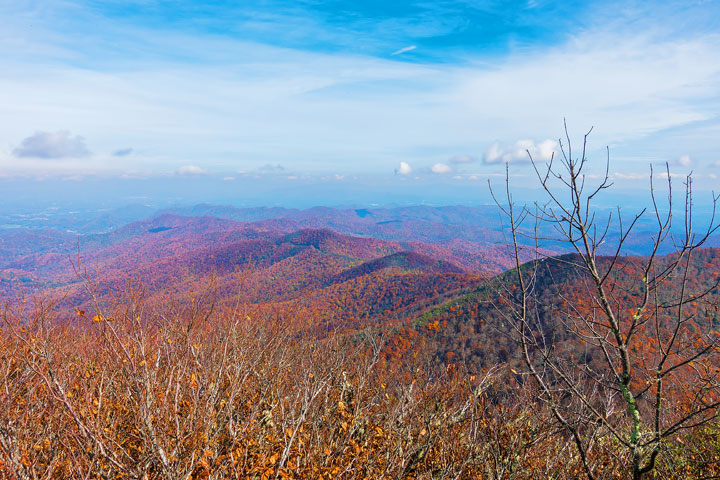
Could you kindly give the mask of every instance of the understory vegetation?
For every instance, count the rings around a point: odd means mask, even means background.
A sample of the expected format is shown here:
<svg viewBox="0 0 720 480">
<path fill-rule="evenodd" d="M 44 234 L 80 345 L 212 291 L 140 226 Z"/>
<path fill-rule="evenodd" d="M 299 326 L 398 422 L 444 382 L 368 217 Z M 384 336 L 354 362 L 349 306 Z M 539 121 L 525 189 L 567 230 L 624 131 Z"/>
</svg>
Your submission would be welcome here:
<svg viewBox="0 0 720 480">
<path fill-rule="evenodd" d="M 318 334 L 299 318 L 281 318 L 240 306 L 230 311 L 215 310 L 211 296 L 154 308 L 143 304 L 141 292 L 133 292 L 100 312 L 76 311 L 74 321 L 57 322 L 55 305 L 31 302 L 3 310 L 0 355 L 2 378 L 0 401 L 0 477 L 5 479 L 122 478 L 155 479 L 401 478 L 458 479 L 585 478 L 583 463 L 571 440 L 529 378 L 505 364 L 470 372 L 461 362 L 438 365 L 419 336 L 409 339 L 398 354 L 399 329 L 393 327 Z M 698 428 L 682 431 L 664 445 L 653 474 L 655 478 L 709 478 L 720 473 L 720 423 L 715 419 Z M 586 450 L 594 472 L 603 478 L 627 478 L 629 461 L 611 434 L 599 424 Z M 682 401 L 665 414 L 683 417 Z"/>
</svg>

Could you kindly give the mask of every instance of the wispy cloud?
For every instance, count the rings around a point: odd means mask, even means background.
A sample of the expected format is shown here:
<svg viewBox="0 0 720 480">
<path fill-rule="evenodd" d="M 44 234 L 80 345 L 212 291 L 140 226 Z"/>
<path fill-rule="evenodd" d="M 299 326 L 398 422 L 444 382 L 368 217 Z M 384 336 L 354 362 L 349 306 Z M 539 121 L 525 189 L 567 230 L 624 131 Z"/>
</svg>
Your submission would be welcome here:
<svg viewBox="0 0 720 480">
<path fill-rule="evenodd" d="M 476 161 L 475 157 L 471 155 L 455 155 L 449 159 L 449 162 L 453 164 L 465 164 L 472 163 Z"/>
<path fill-rule="evenodd" d="M 632 172 L 628 173 L 616 172 L 612 175 L 615 179 L 624 180 L 640 180 L 649 179 L 649 173 L 634 173 Z"/>
<path fill-rule="evenodd" d="M 283 165 L 279 164 L 266 164 L 257 169 L 258 172 L 263 173 L 282 173 L 286 171 L 286 169 Z"/>
<path fill-rule="evenodd" d="M 401 55 L 401 54 L 409 52 L 414 50 L 418 47 L 416 45 L 412 45 L 397 50 L 392 53 L 391 52 L 391 56 Z"/>
<path fill-rule="evenodd" d="M 642 138 L 652 133 L 710 119 L 714 114 L 699 102 L 700 98 L 719 98 L 720 61 L 715 53 L 720 46 L 720 35 L 709 35 L 683 39 L 661 40 L 643 34 L 621 38 L 606 32 L 593 32 L 578 37 L 572 42 L 539 55 L 511 57 L 500 67 L 471 75 L 463 90 L 467 99 L 477 110 L 485 113 L 487 122 L 493 122 L 495 131 L 516 132 L 520 129 L 547 137 L 561 129 L 559 118 L 568 117 L 572 131 L 595 125 L 594 141 L 604 144 Z"/>
</svg>

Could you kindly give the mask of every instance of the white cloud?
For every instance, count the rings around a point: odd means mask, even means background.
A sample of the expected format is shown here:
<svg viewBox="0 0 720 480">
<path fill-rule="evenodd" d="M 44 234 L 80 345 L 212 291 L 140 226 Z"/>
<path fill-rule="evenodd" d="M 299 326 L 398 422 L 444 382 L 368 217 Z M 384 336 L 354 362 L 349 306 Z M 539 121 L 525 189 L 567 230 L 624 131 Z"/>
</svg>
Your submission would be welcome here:
<svg viewBox="0 0 720 480">
<path fill-rule="evenodd" d="M 677 164 L 684 167 L 691 166 L 692 164 L 692 160 L 690 156 L 691 155 L 686 154 L 681 156 L 677 159 Z"/>
<path fill-rule="evenodd" d="M 178 168 L 177 173 L 180 175 L 204 175 L 209 173 L 208 171 L 198 166 L 194 165 L 186 165 Z"/>
<path fill-rule="evenodd" d="M 558 143 L 552 140 L 544 140 L 538 143 L 532 140 L 523 139 L 510 146 L 503 147 L 497 142 L 491 145 L 486 151 L 483 158 L 483 162 L 487 164 L 529 162 L 531 156 L 534 161 L 539 162 L 548 162 L 552 157 L 558 148 Z"/>
<path fill-rule="evenodd" d="M 83 137 L 77 136 L 72 136 L 69 131 L 63 130 L 62 131 L 52 132 L 39 131 L 23 140 L 20 146 L 14 149 L 13 153 L 16 157 L 23 158 L 33 158 L 50 159 L 73 158 L 84 157 L 90 154 L 85 144 Z"/>
<path fill-rule="evenodd" d="M 476 160 L 474 156 L 464 154 L 462 155 L 458 155 L 454 156 L 449 159 L 449 162 L 453 164 L 463 164 L 472 163 Z"/>
<path fill-rule="evenodd" d="M 432 173 L 439 174 L 446 174 L 452 172 L 452 167 L 446 164 L 442 163 L 435 163 L 432 167 L 431 169 Z"/>
<path fill-rule="evenodd" d="M 391 56 L 394 56 L 402 54 L 416 49 L 417 47 L 416 45 L 412 45 L 400 49 L 392 53 L 391 52 Z"/>
<path fill-rule="evenodd" d="M 411 166 L 407 162 L 401 161 L 398 168 L 395 169 L 395 174 L 400 175 L 407 175 L 411 174 L 412 170 Z"/>
</svg>

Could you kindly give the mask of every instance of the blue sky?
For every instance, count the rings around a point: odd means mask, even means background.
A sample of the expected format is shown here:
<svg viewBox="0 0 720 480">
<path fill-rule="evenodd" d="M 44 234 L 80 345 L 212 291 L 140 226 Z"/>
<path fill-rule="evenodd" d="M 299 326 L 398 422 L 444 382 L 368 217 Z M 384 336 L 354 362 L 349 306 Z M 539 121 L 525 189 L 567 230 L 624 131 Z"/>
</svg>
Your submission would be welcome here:
<svg viewBox="0 0 720 480">
<path fill-rule="evenodd" d="M 720 173 L 720 8 L 718 1 L 641 2 L 450 1 L 274 1 L 0 0 L 0 174 L 6 182 L 97 177 L 138 180 L 158 178 L 203 177 L 202 184 L 236 182 L 305 184 L 312 189 L 325 182 L 330 193 L 382 179 L 382 184 L 427 189 L 435 183 L 452 192 L 454 184 L 465 190 L 502 174 L 506 160 L 520 179 L 530 176 L 525 149 L 541 160 L 552 154 L 566 117 L 575 140 L 592 126 L 591 155 L 602 158 L 604 146 L 610 145 L 613 179 L 627 187 L 648 183 L 649 165 L 668 162 L 676 175 L 695 171 L 699 188 L 713 188 Z"/>
</svg>

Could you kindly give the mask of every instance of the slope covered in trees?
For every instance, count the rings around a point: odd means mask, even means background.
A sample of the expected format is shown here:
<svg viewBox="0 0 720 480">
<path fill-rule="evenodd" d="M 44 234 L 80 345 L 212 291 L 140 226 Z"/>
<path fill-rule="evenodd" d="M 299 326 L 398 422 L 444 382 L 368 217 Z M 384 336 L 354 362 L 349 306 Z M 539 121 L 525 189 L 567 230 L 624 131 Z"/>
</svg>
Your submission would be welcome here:
<svg viewBox="0 0 720 480">
<path fill-rule="evenodd" d="M 511 270 L 480 285 L 473 291 L 451 299 L 417 316 L 414 327 L 433 344 L 439 362 L 449 358 L 471 365 L 473 369 L 486 368 L 499 362 L 518 364 L 521 360 L 513 335 L 511 319 L 514 297 L 519 290 L 516 272 Z M 568 349 L 568 354 L 576 357 L 595 354 L 582 346 L 567 343 L 567 318 L 598 309 L 598 305 L 586 301 L 588 291 L 593 288 L 587 273 L 578 263 L 579 259 L 575 254 L 541 259 L 521 265 L 523 272 L 535 274 L 533 304 L 529 306 L 537 315 L 537 324 L 545 329 L 543 334 L 559 348 Z M 681 288 L 694 291 L 712 290 L 711 294 L 698 299 L 687 306 L 687 313 L 708 328 L 718 329 L 720 325 L 720 314 L 718 310 L 719 293 L 715 287 L 720 278 L 720 249 L 710 248 L 696 251 L 688 266 L 687 281 L 683 288 L 682 279 L 675 278 L 674 293 L 679 294 Z M 637 272 L 642 264 L 643 257 L 623 257 L 619 262 L 618 273 L 611 290 L 612 301 L 627 312 L 635 312 L 642 297 L 641 286 L 624 280 L 632 277 L 631 272 Z M 674 256 L 670 255 L 662 259 L 659 268 L 673 261 Z M 606 256 L 600 259 L 600 265 L 608 266 L 612 259 Z M 672 300 L 665 298 L 667 305 L 672 305 Z"/>
<path fill-rule="evenodd" d="M 382 257 L 374 261 L 388 267 L 369 270 L 377 276 L 359 275 L 325 289 L 327 304 L 311 300 L 317 310 L 297 304 L 292 315 L 278 314 L 278 310 L 237 304 L 234 309 L 220 308 L 212 295 L 196 297 L 194 302 L 151 303 L 142 289 L 125 289 L 108 304 L 78 314 L 72 324 L 51 321 L 54 306 L 46 304 L 7 306 L 2 312 L 3 395 L 1 399 L 0 462 L 3 478 L 75 478 L 79 475 L 142 478 L 425 478 L 429 476 L 460 478 L 579 478 L 583 467 L 568 438 L 555 434 L 556 421 L 525 378 L 517 373 L 517 361 L 502 313 L 514 283 L 511 271 L 463 294 L 446 290 L 442 283 L 458 273 L 418 273 L 418 262 L 411 262 L 414 271 L 397 272 L 408 265 Z M 711 422 L 701 429 L 678 432 L 655 467 L 660 478 L 696 478 L 720 473 L 720 425 Z M 570 255 L 522 265 L 524 271 L 536 270 L 542 301 L 537 311 L 561 347 L 560 314 L 565 298 L 582 294 L 587 280 Z M 384 297 L 394 288 L 402 302 L 434 287 L 432 301 L 442 301 L 444 291 L 450 299 L 412 322 L 360 323 L 340 331 L 306 322 L 332 310 L 329 306 L 349 291 L 355 295 L 336 311 L 358 317 L 370 310 L 373 316 L 385 311 L 373 289 L 379 289 Z M 618 454 L 616 441 L 600 436 L 594 444 L 592 461 L 602 466 L 603 478 L 627 478 L 628 457 Z M 692 262 L 693 283 L 705 285 L 716 277 L 720 251 L 701 250 Z M 698 301 L 697 315 L 716 315 L 709 298 Z M 632 301 L 635 293 L 618 283 L 617 301 Z M 468 341 L 480 342 L 473 350 L 487 352 L 484 358 L 467 355 Z M 323 232 L 304 232 L 300 244 L 328 235 Z M 635 258 L 621 268 L 635 268 Z M 567 355 L 586 354 L 568 348 Z"/>
<path fill-rule="evenodd" d="M 212 291 L 219 305 L 229 307 L 239 302 L 292 311 L 300 308 L 321 318 L 324 323 L 363 320 L 395 319 L 412 304 L 427 302 L 439 294 L 472 287 L 498 266 L 475 261 L 471 267 L 464 264 L 469 255 L 456 256 L 457 251 L 416 241 L 410 248 L 443 254 L 441 260 L 407 250 L 408 245 L 393 241 L 343 235 L 326 229 L 303 229 L 289 233 L 253 223 L 244 223 L 207 217 L 186 217 L 164 214 L 149 220 L 130 224 L 109 233 L 77 237 L 71 242 L 66 234 L 48 231 L 48 245 L 40 244 L 32 252 L 22 243 L 33 239 L 29 231 L 6 236 L 9 255 L 3 259 L 1 285 L 6 299 L 22 291 L 26 295 L 40 294 L 66 298 L 63 304 L 66 311 L 88 308 L 89 303 L 106 300 L 129 287 L 129 281 L 137 288 L 141 285 L 148 299 L 159 304 L 172 299 L 185 299 Z M 51 248 L 53 239 L 67 239 Z M 460 267 L 451 263 L 457 257 Z M 92 283 L 93 295 L 88 294 Z"/>
</svg>

